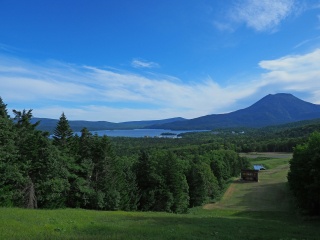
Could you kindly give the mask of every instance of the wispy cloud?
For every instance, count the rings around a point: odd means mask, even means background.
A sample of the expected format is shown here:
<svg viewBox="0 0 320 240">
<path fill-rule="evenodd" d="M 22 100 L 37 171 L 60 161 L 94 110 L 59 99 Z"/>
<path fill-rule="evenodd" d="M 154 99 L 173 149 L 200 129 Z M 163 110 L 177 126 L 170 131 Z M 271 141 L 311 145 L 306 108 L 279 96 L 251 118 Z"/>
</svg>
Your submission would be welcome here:
<svg viewBox="0 0 320 240">
<path fill-rule="evenodd" d="M 290 55 L 277 59 L 260 61 L 259 66 L 265 73 L 255 76 L 252 81 L 242 81 L 242 83 L 234 83 L 223 87 L 209 77 L 198 82 L 184 82 L 170 76 L 154 75 L 149 77 L 133 73 L 99 68 L 92 66 L 81 66 L 53 61 L 42 63 L 0 56 L 0 95 L 10 108 L 24 107 L 34 109 L 34 115 L 40 117 L 58 118 L 63 110 L 69 119 L 100 120 L 117 122 L 135 120 L 160 119 L 179 116 L 187 118 L 191 118 L 214 113 L 221 113 L 247 106 L 255 101 L 248 102 L 253 96 L 257 96 L 256 100 L 269 93 L 283 92 L 302 93 L 309 96 L 308 100 L 320 103 L 320 82 L 318 78 L 320 74 L 320 48 L 304 55 Z M 240 106 L 239 101 L 246 104 Z"/>
<path fill-rule="evenodd" d="M 319 93 L 320 85 L 319 77 L 320 73 L 320 49 L 317 49 L 309 53 L 302 55 L 291 55 L 283 57 L 279 59 L 274 60 L 262 61 L 259 64 L 261 68 L 265 69 L 268 72 L 262 75 L 260 81 L 262 85 L 267 86 L 272 86 L 275 88 L 282 89 L 289 92 L 302 92 L 306 93 L 310 96 L 309 100 L 316 103 L 320 103 L 320 91 Z"/>
<path fill-rule="evenodd" d="M 289 16 L 292 12 L 294 10 L 295 2 L 294 0 L 261 0 L 257 1 L 249 0 L 243 1 L 238 1 L 234 8 L 230 12 L 232 19 L 236 21 L 246 23 L 247 27 L 252 28 L 257 31 L 266 31 L 275 30 L 281 22 Z"/>
<path fill-rule="evenodd" d="M 157 68 L 161 66 L 157 63 L 153 62 L 140 59 L 133 59 L 131 63 L 131 65 L 135 68 Z"/>
<path fill-rule="evenodd" d="M 216 19 L 214 22 L 214 26 L 219 30 L 224 31 L 233 31 L 242 24 L 245 24 L 247 27 L 259 32 L 273 32 L 277 31 L 281 23 L 287 18 L 292 15 L 297 15 L 302 12 L 306 8 L 301 0 L 234 0 L 230 8 L 226 10 L 223 18 L 219 20 Z"/>
<path fill-rule="evenodd" d="M 233 103 L 238 99 L 244 97 L 253 91 L 245 87 L 241 92 L 237 86 L 223 88 L 209 78 L 199 82 L 191 82 L 185 83 L 171 76 L 159 75 L 154 74 L 150 77 L 132 73 L 103 69 L 91 66 L 80 66 L 53 61 L 43 63 L 31 62 L 19 59 L 0 56 L 0 95 L 10 107 L 23 106 L 33 108 L 36 116 L 58 118 L 63 110 L 68 116 L 73 116 L 77 119 L 116 121 L 165 118 L 177 116 L 191 118 L 219 111 Z M 225 98 L 226 93 L 231 95 Z"/>
<path fill-rule="evenodd" d="M 7 52 L 12 53 L 18 51 L 18 49 L 9 45 L 5 44 L 0 42 L 0 52 L 3 51 L 3 52 Z"/>
<path fill-rule="evenodd" d="M 309 43 L 314 42 L 320 39 L 320 36 L 318 36 L 318 37 L 305 40 L 299 43 L 295 46 L 294 45 L 294 49 L 297 48 L 298 48 Z"/>
</svg>

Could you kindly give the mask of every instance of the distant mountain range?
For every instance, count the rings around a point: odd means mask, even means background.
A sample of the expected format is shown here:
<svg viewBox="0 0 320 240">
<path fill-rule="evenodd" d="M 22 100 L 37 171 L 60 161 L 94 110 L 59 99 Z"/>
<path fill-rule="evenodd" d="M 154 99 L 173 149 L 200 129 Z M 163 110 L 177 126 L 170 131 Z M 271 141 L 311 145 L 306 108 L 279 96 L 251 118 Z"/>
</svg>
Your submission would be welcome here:
<svg viewBox="0 0 320 240">
<path fill-rule="evenodd" d="M 283 93 L 275 94 L 269 94 L 251 106 L 247 108 L 224 114 L 214 114 L 180 122 L 174 122 L 165 124 L 150 126 L 152 128 L 160 128 L 176 130 L 181 129 L 185 130 L 190 129 L 211 129 L 235 127 L 253 127 L 255 128 L 288 123 L 311 119 L 320 118 L 320 105 L 313 104 L 302 100 L 290 94 Z"/>
<path fill-rule="evenodd" d="M 68 121 L 73 131 L 79 131 L 84 127 L 85 127 L 92 131 L 100 130 L 149 128 L 179 130 L 208 130 L 220 128 L 239 127 L 252 127 L 256 128 L 282 124 L 306 120 L 320 118 L 320 105 L 313 104 L 302 100 L 290 94 L 283 93 L 275 94 L 269 94 L 251 106 L 247 108 L 224 114 L 214 114 L 200 117 L 188 120 L 183 118 L 173 118 L 161 120 L 141 121 L 136 121 L 117 123 L 102 121 L 98 121 L 94 122 L 90 121 Z M 57 124 L 58 120 L 54 119 L 40 118 L 33 118 L 32 122 L 41 121 L 37 129 L 53 132 Z"/>
<path fill-rule="evenodd" d="M 73 120 L 69 120 L 69 124 L 74 132 L 78 132 L 85 127 L 91 131 L 105 130 L 128 129 L 137 129 L 148 128 L 148 126 L 159 125 L 168 123 L 173 122 L 177 122 L 184 121 L 187 119 L 176 117 L 178 118 L 173 118 L 161 120 L 134 121 L 124 122 L 120 123 L 116 123 L 104 121 L 89 121 Z M 40 130 L 45 131 L 52 133 L 56 127 L 59 120 L 55 119 L 41 118 L 36 118 L 36 117 L 31 120 L 32 124 L 40 121 L 40 123 L 37 128 Z"/>
</svg>

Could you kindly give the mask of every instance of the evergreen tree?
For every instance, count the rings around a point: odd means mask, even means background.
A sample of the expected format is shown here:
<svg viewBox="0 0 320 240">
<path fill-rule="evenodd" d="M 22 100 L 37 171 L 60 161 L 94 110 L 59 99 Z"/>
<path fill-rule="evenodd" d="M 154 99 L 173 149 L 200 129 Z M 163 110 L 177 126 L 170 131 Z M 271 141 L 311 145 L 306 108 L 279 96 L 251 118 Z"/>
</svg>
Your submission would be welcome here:
<svg viewBox="0 0 320 240">
<path fill-rule="evenodd" d="M 187 211 L 189 204 L 188 186 L 186 178 L 183 171 L 183 165 L 173 152 L 159 151 L 154 151 L 151 156 L 143 151 L 140 154 L 138 161 L 135 167 L 137 183 L 140 195 L 140 197 L 138 209 L 145 211 L 165 211 L 169 212 L 182 213 Z"/>
<path fill-rule="evenodd" d="M 37 207 L 42 208 L 60 208 L 66 206 L 67 193 L 69 189 L 67 161 L 68 161 L 57 147 L 52 145 L 52 143 L 48 138 L 43 136 L 38 130 L 33 133 L 28 135 L 26 139 L 28 143 L 28 147 L 20 151 L 22 159 L 28 163 L 26 171 L 29 180 L 27 196 L 28 204 L 27 206 L 33 208 Z"/>
<path fill-rule="evenodd" d="M 217 179 L 214 175 L 209 165 L 202 159 L 198 159 L 200 158 L 194 160 L 189 171 L 188 176 L 188 180 L 190 200 L 190 207 L 200 206 L 213 200 L 218 197 L 220 193 L 219 189 L 219 185 Z"/>
<path fill-rule="evenodd" d="M 183 213 L 187 212 L 189 204 L 189 187 L 187 183 L 186 177 L 183 171 L 183 165 L 176 156 L 172 152 L 168 152 L 164 157 L 163 174 L 165 184 L 170 193 L 169 192 L 168 196 L 172 196 L 173 201 L 170 207 L 170 212 L 179 213 Z M 169 205 L 171 199 L 169 197 Z"/>
<path fill-rule="evenodd" d="M 307 143 L 302 145 L 298 145 L 294 150 L 293 157 L 290 162 L 290 170 L 288 174 L 288 179 L 289 185 L 297 201 L 298 206 L 305 211 L 312 215 L 320 215 L 320 133 L 316 132 L 310 135 L 310 137 Z"/>
<path fill-rule="evenodd" d="M 9 118 L 9 116 L 7 110 L 7 106 L 3 101 L 1 97 L 0 98 L 0 118 Z"/>
<path fill-rule="evenodd" d="M 7 114 L 6 104 L 3 103 L 0 97 L 0 206 L 23 206 L 22 199 L 22 190 L 25 182 L 25 178 L 21 173 L 23 169 L 24 164 L 19 161 L 18 147 L 16 147 L 15 140 L 18 138 L 16 130 L 13 123 L 9 118 Z"/>
<path fill-rule="evenodd" d="M 99 138 L 96 134 L 93 138 L 94 142 L 92 151 L 93 169 L 91 178 L 91 182 L 94 190 L 95 190 L 94 203 L 95 206 L 101 209 L 109 210 L 113 210 L 120 209 L 121 195 L 121 190 L 125 183 L 124 175 L 120 164 L 116 160 L 110 140 L 105 136 Z"/>
<path fill-rule="evenodd" d="M 120 201 L 121 209 L 127 211 L 133 210 L 137 210 L 138 203 L 139 199 L 138 188 L 136 180 L 136 174 L 133 169 L 134 158 L 125 157 L 119 158 L 121 157 L 117 157 L 116 161 L 121 165 L 120 167 L 122 171 L 123 177 L 124 175 L 124 183 L 120 189 L 121 197 Z"/>
<path fill-rule="evenodd" d="M 140 195 L 139 199 L 138 208 L 139 210 L 148 211 L 153 210 L 156 202 L 156 197 L 158 188 L 161 184 L 161 178 L 159 174 L 158 175 L 158 170 L 154 159 L 150 158 L 149 154 L 145 151 L 141 151 L 137 162 L 134 167 L 134 171 L 136 172 L 136 178 L 139 194 Z"/>
<path fill-rule="evenodd" d="M 16 127 L 22 131 L 32 131 L 36 129 L 40 122 L 39 121 L 33 124 L 31 122 L 32 115 L 32 111 L 31 109 L 27 111 L 27 110 L 24 109 L 22 112 L 14 109 L 13 111 L 14 115 L 14 119 L 16 123 Z"/>
<path fill-rule="evenodd" d="M 64 113 L 62 113 L 55 129 L 54 132 L 53 136 L 54 140 L 54 144 L 62 148 L 67 148 L 69 143 L 73 136 L 73 132 L 66 117 Z"/>
<path fill-rule="evenodd" d="M 35 129 L 37 124 L 31 124 L 32 110 L 27 111 L 23 110 L 22 112 L 14 110 L 16 125 L 15 123 L 16 135 L 15 144 L 18 151 L 17 166 L 19 166 L 19 173 L 24 184 L 17 187 L 20 192 L 21 202 L 26 208 L 48 207 L 46 208 L 65 207 L 65 196 L 68 189 L 67 175 L 68 175 L 63 158 L 60 157 L 60 152 L 52 144 L 48 137 L 48 133 L 43 133 Z"/>
<path fill-rule="evenodd" d="M 68 198 L 67 203 L 68 207 L 75 207 L 90 208 L 90 200 L 94 192 L 91 185 L 91 178 L 93 169 L 92 152 L 93 139 L 92 135 L 86 127 L 81 130 L 81 134 L 80 138 L 76 136 L 72 138 L 71 149 L 72 147 L 72 156 L 69 156 L 69 163 L 68 167 L 70 175 L 69 176 L 70 190 L 68 194 Z"/>
</svg>

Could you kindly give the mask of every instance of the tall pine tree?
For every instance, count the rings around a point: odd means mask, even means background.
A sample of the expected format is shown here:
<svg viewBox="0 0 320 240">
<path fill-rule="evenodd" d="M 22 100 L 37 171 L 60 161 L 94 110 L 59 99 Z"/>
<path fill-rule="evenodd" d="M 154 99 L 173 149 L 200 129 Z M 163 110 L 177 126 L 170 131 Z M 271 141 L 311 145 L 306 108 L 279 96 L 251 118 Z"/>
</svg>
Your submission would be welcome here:
<svg viewBox="0 0 320 240">
<path fill-rule="evenodd" d="M 0 97 L 0 206 L 23 206 L 22 195 L 22 190 L 24 185 L 25 179 L 21 173 L 23 170 L 23 165 L 19 160 L 18 148 L 16 146 L 15 141 L 18 137 L 17 132 L 14 126 L 13 121 L 9 118 L 6 107 L 7 105 L 3 103 L 2 99 Z"/>
<path fill-rule="evenodd" d="M 26 111 L 27 110 L 19 111 L 14 110 L 15 118 L 15 129 L 17 136 L 15 143 L 18 151 L 17 166 L 19 166 L 19 174 L 23 180 L 23 185 L 17 186 L 21 194 L 21 201 L 24 206 L 28 208 L 47 207 L 45 208 L 65 207 L 65 197 L 68 187 L 67 177 L 68 173 L 64 159 L 60 156 L 60 152 L 57 148 L 53 146 L 51 142 L 48 138 L 48 134 L 37 130 L 36 129 L 37 124 L 31 124 L 32 110 Z"/>
<path fill-rule="evenodd" d="M 61 148 L 67 148 L 73 136 L 73 132 L 69 124 L 69 122 L 64 113 L 62 113 L 53 134 L 54 142 L 55 145 Z"/>
</svg>

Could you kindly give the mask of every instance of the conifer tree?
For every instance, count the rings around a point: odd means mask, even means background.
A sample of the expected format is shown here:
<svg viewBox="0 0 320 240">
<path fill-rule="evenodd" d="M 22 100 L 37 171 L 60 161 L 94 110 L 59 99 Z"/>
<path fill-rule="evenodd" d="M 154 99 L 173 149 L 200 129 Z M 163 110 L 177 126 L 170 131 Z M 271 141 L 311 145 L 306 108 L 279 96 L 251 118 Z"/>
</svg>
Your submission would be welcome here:
<svg viewBox="0 0 320 240">
<path fill-rule="evenodd" d="M 22 201 L 22 191 L 25 180 L 21 173 L 23 169 L 23 164 L 19 160 L 18 149 L 16 146 L 15 141 L 18 137 L 14 125 L 12 121 L 9 117 L 7 113 L 6 104 L 5 105 L 0 97 L 0 206 L 23 206 Z"/>
<path fill-rule="evenodd" d="M 320 215 L 320 132 L 314 132 L 309 138 L 307 143 L 297 146 L 294 150 L 293 157 L 290 161 L 290 170 L 288 174 L 288 180 L 289 186 L 292 191 L 295 198 L 298 206 L 309 214 L 312 215 Z"/>
<path fill-rule="evenodd" d="M 66 117 L 64 113 L 62 113 L 55 129 L 54 132 L 53 139 L 54 137 L 54 144 L 60 147 L 65 148 L 66 148 L 71 139 L 73 135 L 73 132 Z"/>
<path fill-rule="evenodd" d="M 9 118 L 7 110 L 7 104 L 4 103 L 1 97 L 0 98 L 0 118 Z"/>
<path fill-rule="evenodd" d="M 174 153 L 168 152 L 163 154 L 159 161 L 161 164 L 159 168 L 161 169 L 163 182 L 164 182 L 163 186 L 164 188 L 163 195 L 167 197 L 167 199 L 162 197 L 161 200 L 166 200 L 168 201 L 162 206 L 166 206 L 166 209 L 161 209 L 169 212 L 179 213 L 183 213 L 187 211 L 189 204 L 189 188 L 187 182 L 186 177 L 183 171 L 183 167 L 180 161 Z M 156 157 L 159 159 L 159 156 Z"/>
<path fill-rule="evenodd" d="M 138 205 L 138 210 L 148 211 L 152 210 L 155 206 L 157 192 L 161 181 L 161 177 L 158 173 L 156 163 L 149 155 L 146 151 L 141 151 L 137 162 L 134 167 L 134 171 L 136 172 L 136 178 L 139 194 L 140 199 Z"/>
<path fill-rule="evenodd" d="M 91 207 L 90 202 L 92 200 L 92 196 L 94 192 L 91 185 L 91 178 L 93 169 L 92 152 L 92 143 L 93 145 L 92 135 L 86 127 L 81 130 L 81 137 L 73 137 L 73 142 L 72 147 L 76 149 L 72 150 L 74 156 L 70 156 L 69 167 L 70 176 L 69 174 L 70 191 L 68 194 L 68 207 L 76 207 L 89 208 Z"/>
<path fill-rule="evenodd" d="M 48 134 L 35 129 L 37 124 L 31 124 L 32 110 L 28 110 L 18 111 L 14 110 L 15 118 L 15 130 L 17 137 L 15 140 L 15 144 L 17 148 L 18 154 L 16 161 L 19 173 L 20 179 L 23 180 L 23 185 L 16 185 L 15 187 L 19 190 L 20 196 L 20 204 L 28 208 L 47 207 L 45 208 L 65 207 L 65 194 L 68 190 L 68 185 L 67 178 L 68 172 L 63 158 L 61 157 L 60 152 L 51 142 L 48 138 Z"/>
<path fill-rule="evenodd" d="M 217 179 L 214 175 L 209 165 L 202 159 L 196 158 L 193 162 L 190 168 L 188 175 L 189 194 L 190 198 L 190 207 L 199 206 L 203 204 L 211 201 L 218 197 L 220 193 Z"/>
<path fill-rule="evenodd" d="M 120 164 L 116 160 L 110 140 L 105 136 L 99 138 L 96 134 L 93 138 L 94 142 L 92 152 L 92 158 L 94 166 L 91 178 L 92 185 L 95 191 L 95 198 L 96 206 L 102 209 L 109 210 L 115 210 L 120 208 L 121 192 L 120 190 L 124 187 L 124 176 Z"/>
</svg>

